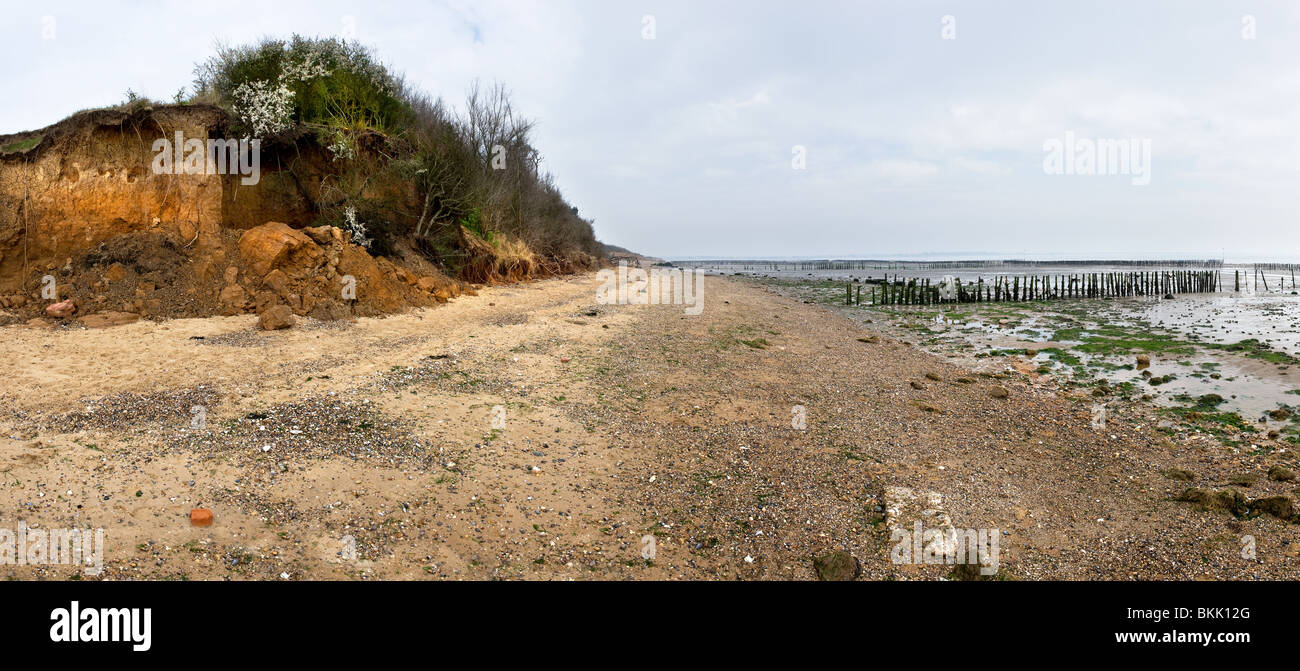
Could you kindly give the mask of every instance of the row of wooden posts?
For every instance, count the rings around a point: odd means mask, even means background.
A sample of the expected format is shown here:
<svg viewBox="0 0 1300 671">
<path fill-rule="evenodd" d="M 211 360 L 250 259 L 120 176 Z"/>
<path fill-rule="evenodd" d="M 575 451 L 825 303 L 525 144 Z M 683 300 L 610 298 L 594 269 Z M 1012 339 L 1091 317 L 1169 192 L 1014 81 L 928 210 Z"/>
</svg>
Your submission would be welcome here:
<svg viewBox="0 0 1300 671">
<path fill-rule="evenodd" d="M 1220 272 L 1215 270 L 1198 271 L 1150 271 L 1031 276 L 999 276 L 986 281 L 981 277 L 975 282 L 963 282 L 957 279 L 952 290 L 945 292 L 928 278 L 887 278 L 874 284 L 868 283 L 867 300 L 873 305 L 923 305 L 947 303 L 1011 302 L 1077 298 L 1100 298 L 1213 292 L 1221 290 Z M 846 305 L 863 303 L 863 283 L 849 283 L 846 287 Z M 1240 291 L 1240 275 L 1234 271 L 1235 290 Z"/>
<path fill-rule="evenodd" d="M 1299 266 L 1295 264 L 1256 264 L 1253 269 L 1254 286 L 1256 290 L 1262 282 L 1265 291 L 1271 291 L 1267 278 L 1266 270 L 1290 270 L 1292 288 L 1293 292 L 1297 289 L 1295 271 Z M 1235 291 L 1240 291 L 1241 280 L 1245 274 L 1243 270 L 1238 276 L 1238 271 L 1234 271 L 1234 283 L 1236 287 Z M 1286 276 L 1282 275 L 1278 281 L 1280 290 L 1286 291 Z"/>
<path fill-rule="evenodd" d="M 1222 260 L 1052 260 L 1004 259 L 915 261 L 858 259 L 785 261 L 765 260 L 726 259 L 722 260 L 694 260 L 676 262 L 684 267 L 768 271 L 833 270 L 923 270 L 988 268 L 1038 266 L 1066 266 L 1077 267 L 1100 266 L 1147 267 L 1159 266 L 1168 267 L 1215 268 L 1224 265 Z"/>
</svg>

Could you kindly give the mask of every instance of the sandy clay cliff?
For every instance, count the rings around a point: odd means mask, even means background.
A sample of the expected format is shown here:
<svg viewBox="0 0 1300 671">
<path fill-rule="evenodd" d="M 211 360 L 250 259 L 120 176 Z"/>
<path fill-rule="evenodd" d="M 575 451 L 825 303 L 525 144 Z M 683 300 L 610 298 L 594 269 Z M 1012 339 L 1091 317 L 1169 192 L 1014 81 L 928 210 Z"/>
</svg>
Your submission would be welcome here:
<svg viewBox="0 0 1300 671">
<path fill-rule="evenodd" d="M 400 240 L 388 256 L 374 257 L 339 228 L 318 225 L 317 201 L 330 174 L 330 155 L 316 146 L 262 147 L 258 183 L 248 185 L 241 174 L 178 174 L 154 170 L 156 140 L 181 134 L 188 139 L 218 138 L 228 118 L 220 108 L 200 104 L 86 111 L 39 131 L 0 137 L 0 324 L 20 321 L 49 326 L 60 316 L 67 322 L 99 327 L 136 319 L 262 313 L 272 309 L 326 319 L 383 314 L 446 301 L 473 287 L 448 276 Z"/>
</svg>

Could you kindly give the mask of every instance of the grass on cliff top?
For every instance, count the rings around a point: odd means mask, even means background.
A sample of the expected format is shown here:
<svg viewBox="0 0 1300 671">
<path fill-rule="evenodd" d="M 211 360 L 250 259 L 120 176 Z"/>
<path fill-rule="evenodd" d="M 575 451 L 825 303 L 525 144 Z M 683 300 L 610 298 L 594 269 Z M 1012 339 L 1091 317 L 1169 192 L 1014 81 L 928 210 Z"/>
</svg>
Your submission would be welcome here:
<svg viewBox="0 0 1300 671">
<path fill-rule="evenodd" d="M 37 135 L 24 139 L 15 141 L 0 148 L 0 154 L 18 153 L 25 152 L 36 146 L 42 140 L 42 136 Z"/>
</svg>

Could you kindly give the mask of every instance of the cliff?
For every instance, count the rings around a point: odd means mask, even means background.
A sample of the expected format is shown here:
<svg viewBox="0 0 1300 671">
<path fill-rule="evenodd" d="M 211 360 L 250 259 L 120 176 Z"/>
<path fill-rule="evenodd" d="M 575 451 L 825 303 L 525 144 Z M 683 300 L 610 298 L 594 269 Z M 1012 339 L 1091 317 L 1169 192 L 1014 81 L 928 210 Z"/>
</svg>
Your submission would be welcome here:
<svg viewBox="0 0 1300 671">
<path fill-rule="evenodd" d="M 393 246 L 388 255 L 373 257 L 340 229 L 316 224 L 322 188 L 335 173 L 329 154 L 311 141 L 260 146 L 255 173 L 233 163 L 214 175 L 210 163 L 189 175 L 182 165 L 164 165 L 160 140 L 206 142 L 223 138 L 230 118 L 220 107 L 195 104 L 84 111 L 42 130 L 0 137 L 0 306 L 23 318 L 37 317 L 53 299 L 73 299 L 80 315 L 111 310 L 153 317 L 199 316 L 259 310 L 282 302 L 298 313 L 325 318 L 388 313 L 449 299 L 468 286 L 447 276 L 405 242 Z"/>
</svg>

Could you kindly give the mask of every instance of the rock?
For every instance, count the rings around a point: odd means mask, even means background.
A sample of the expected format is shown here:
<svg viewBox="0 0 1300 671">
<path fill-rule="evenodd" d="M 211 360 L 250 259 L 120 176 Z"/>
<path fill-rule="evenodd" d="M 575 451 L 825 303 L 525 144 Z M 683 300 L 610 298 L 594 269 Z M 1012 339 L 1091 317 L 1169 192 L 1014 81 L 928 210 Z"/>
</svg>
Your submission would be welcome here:
<svg viewBox="0 0 1300 671">
<path fill-rule="evenodd" d="M 1190 481 L 1195 479 L 1195 474 L 1188 470 L 1174 467 L 1162 472 L 1164 476 L 1170 479 L 1186 481 Z"/>
<path fill-rule="evenodd" d="M 213 516 L 210 509 L 192 509 L 190 513 L 190 521 L 193 526 L 208 526 L 212 524 L 213 520 Z"/>
<path fill-rule="evenodd" d="M 76 312 L 77 308 L 75 303 L 72 299 L 69 299 L 50 305 L 46 307 L 46 313 L 54 317 L 62 319 L 72 316 Z"/>
<path fill-rule="evenodd" d="M 284 305 L 275 305 L 262 312 L 259 316 L 258 324 L 259 328 L 266 330 L 278 330 L 292 327 L 295 323 L 296 319 L 289 307 Z"/>
<path fill-rule="evenodd" d="M 975 382 L 974 378 L 966 377 L 958 377 L 955 381 L 961 384 L 970 384 Z"/>
<path fill-rule="evenodd" d="M 271 270 L 282 268 L 290 277 L 304 277 L 315 270 L 315 262 L 323 256 L 323 251 L 308 235 L 279 222 L 269 222 L 244 232 L 238 243 L 241 259 L 256 276 L 266 276 Z"/>
<path fill-rule="evenodd" d="M 1145 354 L 1139 354 L 1136 359 L 1139 369 L 1144 368 L 1150 366 L 1151 361 L 1149 356 Z"/>
<path fill-rule="evenodd" d="M 1268 414 L 1273 420 L 1282 421 L 1290 418 L 1292 414 L 1290 410 L 1285 408 L 1278 408 L 1268 412 Z"/>
<path fill-rule="evenodd" d="M 1166 300 L 1173 300 L 1174 296 L 1171 294 L 1166 294 L 1162 297 Z"/>
<path fill-rule="evenodd" d="M 285 273 L 281 270 L 275 269 L 265 275 L 262 280 L 263 286 L 271 290 L 278 296 L 287 300 L 292 291 L 289 285 L 289 279 Z"/>
<path fill-rule="evenodd" d="M 334 238 L 332 231 L 337 229 L 332 226 L 325 225 L 316 227 L 303 229 L 303 231 L 317 243 L 322 246 L 328 246 L 333 242 Z"/>
<path fill-rule="evenodd" d="M 125 279 L 127 272 L 125 267 L 120 263 L 114 263 L 108 267 L 104 275 L 105 279 L 112 283 L 116 283 Z"/>
<path fill-rule="evenodd" d="M 933 381 L 940 381 L 943 379 L 937 374 L 932 372 L 928 372 L 924 374 L 926 378 Z"/>
<path fill-rule="evenodd" d="M 989 394 L 992 398 L 999 399 L 1003 399 L 1008 398 L 1009 394 L 1008 390 L 1003 387 L 997 386 L 999 387 L 994 387 L 989 390 Z"/>
<path fill-rule="evenodd" d="M 248 298 L 245 291 L 239 284 L 233 284 L 223 288 L 218 296 L 219 306 L 222 315 L 228 316 L 233 315 L 240 314 L 245 310 Z"/>
<path fill-rule="evenodd" d="M 253 298 L 253 302 L 255 310 L 259 314 L 280 302 L 277 296 L 273 291 L 267 290 L 262 290 L 255 293 Z"/>
<path fill-rule="evenodd" d="M 329 300 L 323 300 L 314 304 L 310 313 L 313 318 L 321 320 L 343 320 L 350 319 L 352 316 L 347 307 L 335 301 Z"/>
<path fill-rule="evenodd" d="M 1273 465 L 1268 472 L 1268 476 L 1271 480 L 1278 481 L 1290 481 L 1295 480 L 1296 477 L 1293 471 L 1280 465 Z"/>
<path fill-rule="evenodd" d="M 911 381 L 910 384 L 911 387 L 916 390 L 924 390 L 925 386 L 921 383 L 916 381 Z"/>
<path fill-rule="evenodd" d="M 428 276 L 420 277 L 416 282 L 416 287 L 423 291 L 433 293 L 438 287 L 439 283 L 435 278 Z M 449 292 L 447 295 L 450 296 Z"/>
<path fill-rule="evenodd" d="M 31 328 L 50 329 L 54 328 L 55 324 L 52 320 L 44 318 L 33 318 L 24 323 Z"/>
<path fill-rule="evenodd" d="M 135 313 L 114 311 L 104 311 L 84 316 L 81 321 L 88 328 L 104 328 L 128 324 L 137 321 L 141 316 Z"/>
<path fill-rule="evenodd" d="M 877 336 L 866 336 L 857 338 L 857 342 L 870 343 L 877 343 Z"/>
<path fill-rule="evenodd" d="M 860 575 L 861 569 L 859 561 L 848 552 L 838 551 L 829 554 L 814 558 L 813 563 L 820 580 L 827 581 L 852 581 Z"/>
</svg>

